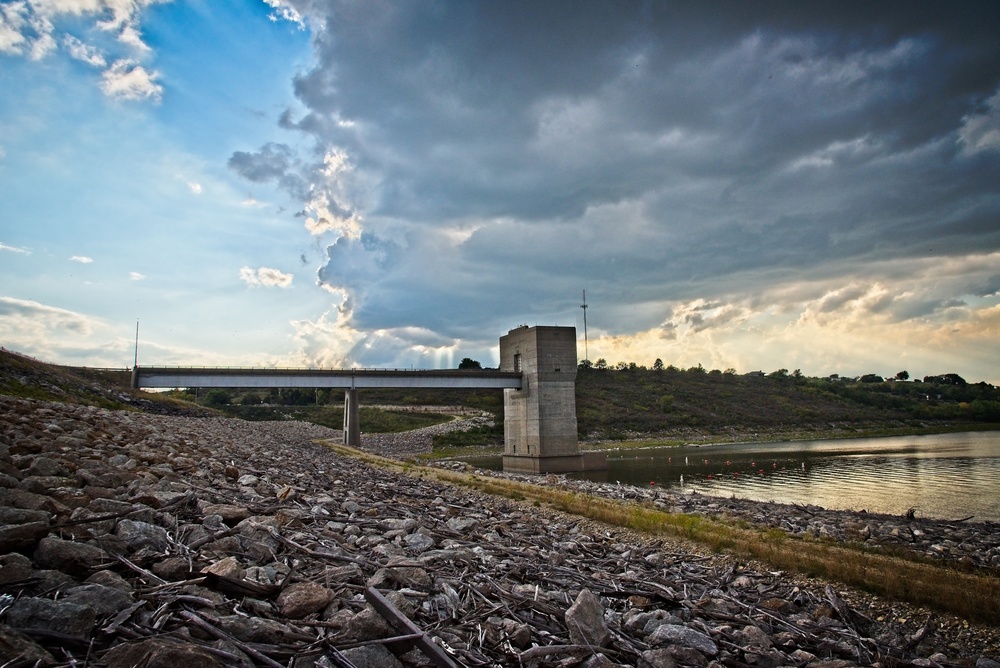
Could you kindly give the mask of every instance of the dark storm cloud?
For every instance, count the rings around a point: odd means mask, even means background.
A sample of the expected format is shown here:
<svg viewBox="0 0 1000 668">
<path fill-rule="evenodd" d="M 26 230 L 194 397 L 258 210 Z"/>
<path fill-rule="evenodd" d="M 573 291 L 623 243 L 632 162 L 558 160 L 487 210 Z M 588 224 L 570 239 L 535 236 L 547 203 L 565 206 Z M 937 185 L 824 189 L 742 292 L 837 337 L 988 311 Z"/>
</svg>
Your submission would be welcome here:
<svg viewBox="0 0 1000 668">
<path fill-rule="evenodd" d="M 246 152 L 235 152 L 228 162 L 228 166 L 244 178 L 254 182 L 266 182 L 280 179 L 290 167 L 293 159 L 293 154 L 289 146 L 273 143 L 268 143 L 258 152 L 254 154 Z"/>
<path fill-rule="evenodd" d="M 1000 139 L 991 139 L 1000 128 L 1000 3 L 574 2 L 300 2 L 291 3 L 322 29 L 315 34 L 317 65 L 295 79 L 295 91 L 306 112 L 283 116 L 281 125 L 313 135 L 321 152 L 340 148 L 351 158 L 353 187 L 370 239 L 334 244 L 320 280 L 365 293 L 354 315 L 360 327 L 410 323 L 455 334 L 484 322 L 540 313 L 572 312 L 579 288 L 620 305 L 619 332 L 649 325 L 659 317 L 647 309 L 628 316 L 627 304 L 753 291 L 796 277 L 830 277 L 846 270 L 863 281 L 870 261 L 987 252 L 1000 248 Z M 277 146 L 254 155 L 235 154 L 230 165 L 250 178 L 281 178 L 291 161 Z M 446 230 L 470 229 L 461 242 L 446 243 Z M 394 243 L 389 254 L 369 240 Z"/>
<path fill-rule="evenodd" d="M 294 152 L 285 144 L 267 143 L 256 153 L 238 151 L 233 153 L 228 162 L 229 168 L 247 180 L 258 183 L 274 182 L 296 197 L 303 199 L 308 196 L 309 189 L 306 179 L 297 172 L 301 168 Z"/>
</svg>

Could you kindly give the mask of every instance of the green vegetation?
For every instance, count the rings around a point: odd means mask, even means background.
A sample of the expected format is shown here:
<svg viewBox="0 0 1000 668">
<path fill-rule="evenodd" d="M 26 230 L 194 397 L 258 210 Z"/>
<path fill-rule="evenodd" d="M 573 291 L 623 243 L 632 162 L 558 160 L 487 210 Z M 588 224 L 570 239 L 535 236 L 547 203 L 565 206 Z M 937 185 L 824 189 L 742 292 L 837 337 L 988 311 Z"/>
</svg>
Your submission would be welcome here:
<svg viewBox="0 0 1000 668">
<path fill-rule="evenodd" d="M 326 405 L 300 406 L 260 405 L 228 405 L 218 407 L 227 415 L 253 421 L 288 420 L 299 420 L 336 429 L 343 429 L 343 407 Z M 387 433 L 407 431 L 437 424 L 451 420 L 451 416 L 435 412 L 422 412 L 361 406 L 359 410 L 359 416 L 363 431 L 367 433 Z"/>
<path fill-rule="evenodd" d="M 130 373 L 125 370 L 72 367 L 48 364 L 8 350 L 0 350 L 0 393 L 20 398 L 95 406 L 110 409 L 140 410 L 162 414 L 203 415 L 210 412 L 186 402 L 162 395 L 132 390 L 130 386 Z"/>
<path fill-rule="evenodd" d="M 612 366 L 602 359 L 579 364 L 576 387 L 578 431 L 581 439 L 623 441 L 655 438 L 661 443 L 710 442 L 741 440 L 780 440 L 842 436 L 868 436 L 1000 428 L 1000 389 L 986 383 L 971 383 L 951 372 L 910 380 L 910 373 L 901 370 L 888 380 L 874 373 L 855 378 L 805 376 L 798 370 L 779 369 L 768 373 L 737 374 L 734 370 L 705 369 L 701 364 L 683 370 L 656 360 L 650 368 L 622 361 Z M 342 391 L 289 388 L 264 390 L 216 389 L 151 393 L 130 391 L 128 371 L 52 366 L 3 350 L 0 359 L 0 392 L 30 398 L 91 404 L 112 408 L 137 407 L 137 402 L 149 402 L 163 412 L 205 411 L 192 403 L 249 419 L 301 419 L 336 428 L 342 427 Z M 407 430 L 445 421 L 454 408 L 478 410 L 494 416 L 494 426 L 435 436 L 435 446 L 442 449 L 470 446 L 494 447 L 503 441 L 503 395 L 501 390 L 417 389 L 360 389 L 361 429 L 369 433 Z M 416 406 L 441 406 L 437 416 L 404 410 Z M 475 369 L 479 363 L 466 357 L 459 366 Z"/>
<path fill-rule="evenodd" d="M 504 435 L 502 421 L 495 421 L 492 426 L 478 426 L 467 430 L 455 431 L 442 434 L 436 434 L 431 438 L 435 451 L 444 448 L 455 448 L 473 446 L 502 446 Z"/>
<path fill-rule="evenodd" d="M 899 433 L 964 428 L 985 423 L 1000 423 L 1000 389 L 985 383 L 967 384 L 954 374 L 926 377 L 921 381 L 904 382 L 901 371 L 894 380 L 873 379 L 811 378 L 782 369 L 769 373 L 738 375 L 733 371 L 705 370 L 700 364 L 685 371 L 672 367 L 650 369 L 622 363 L 612 369 L 600 360 L 595 365 L 581 365 L 577 378 L 577 420 L 582 439 L 625 440 L 642 435 L 681 435 L 696 432 L 724 437 L 729 433 L 791 434 L 797 437 L 814 437 L 836 432 Z"/>
</svg>

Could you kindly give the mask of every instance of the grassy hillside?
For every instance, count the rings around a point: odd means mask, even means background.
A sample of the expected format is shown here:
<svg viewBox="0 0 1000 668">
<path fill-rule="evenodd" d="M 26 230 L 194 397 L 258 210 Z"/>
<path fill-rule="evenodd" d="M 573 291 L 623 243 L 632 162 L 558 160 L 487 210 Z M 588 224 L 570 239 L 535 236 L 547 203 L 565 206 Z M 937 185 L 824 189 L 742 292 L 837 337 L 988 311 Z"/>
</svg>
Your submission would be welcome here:
<svg viewBox="0 0 1000 668">
<path fill-rule="evenodd" d="M 626 367 L 617 369 L 580 368 L 576 388 L 578 431 L 583 440 L 619 440 L 646 437 L 687 440 L 754 439 L 841 435 L 856 433 L 906 432 L 1000 427 L 1000 389 L 985 383 L 970 383 L 952 374 L 905 382 L 871 377 L 859 379 L 810 378 L 781 371 L 766 375 L 746 375 L 691 369 Z M 173 397 L 130 390 L 127 372 L 52 365 L 0 349 L 0 393 L 21 397 L 177 414 L 204 415 L 219 411 L 250 419 L 302 419 L 334 427 L 342 425 L 342 392 L 288 389 L 265 396 L 262 391 L 208 390 L 195 395 L 179 392 Z M 495 444 L 502 442 L 503 400 L 502 390 L 424 390 L 408 389 L 360 390 L 362 430 L 370 432 L 399 431 L 451 419 L 443 414 L 384 409 L 388 406 L 458 406 L 495 414 L 496 427 L 441 436 L 440 445 Z"/>
<path fill-rule="evenodd" d="M 206 415 L 214 413 L 198 406 L 160 395 L 130 390 L 130 375 L 127 371 L 53 365 L 4 349 L 0 349 L 0 393 L 16 397 L 58 402 L 98 406 L 111 409 L 130 409 L 163 414 L 192 415 Z"/>
<path fill-rule="evenodd" d="M 738 375 L 734 373 L 706 372 L 699 367 L 691 370 L 605 369 L 580 369 L 577 380 L 577 413 L 580 436 L 589 439 L 622 439 L 645 435 L 699 432 L 721 435 L 728 433 L 833 431 L 858 429 L 958 427 L 974 423 L 1000 423 L 1000 390 L 986 383 L 959 385 L 946 380 L 906 382 L 896 381 L 869 382 L 796 376 L 781 372 L 768 375 Z"/>
</svg>

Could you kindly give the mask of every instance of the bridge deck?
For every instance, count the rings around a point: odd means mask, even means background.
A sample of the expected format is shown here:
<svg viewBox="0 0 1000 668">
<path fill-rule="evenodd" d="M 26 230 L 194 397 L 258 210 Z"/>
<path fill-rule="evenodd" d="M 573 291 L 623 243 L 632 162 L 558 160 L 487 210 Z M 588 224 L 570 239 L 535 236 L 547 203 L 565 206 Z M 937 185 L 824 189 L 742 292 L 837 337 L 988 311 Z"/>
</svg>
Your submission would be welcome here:
<svg viewBox="0 0 1000 668">
<path fill-rule="evenodd" d="M 133 373 L 133 387 L 140 388 L 341 388 L 347 389 L 380 388 L 484 388 L 488 389 L 509 388 L 520 389 L 522 385 L 522 373 L 487 370 L 394 370 L 372 369 L 282 369 L 213 367 L 163 367 L 137 366 Z"/>
</svg>

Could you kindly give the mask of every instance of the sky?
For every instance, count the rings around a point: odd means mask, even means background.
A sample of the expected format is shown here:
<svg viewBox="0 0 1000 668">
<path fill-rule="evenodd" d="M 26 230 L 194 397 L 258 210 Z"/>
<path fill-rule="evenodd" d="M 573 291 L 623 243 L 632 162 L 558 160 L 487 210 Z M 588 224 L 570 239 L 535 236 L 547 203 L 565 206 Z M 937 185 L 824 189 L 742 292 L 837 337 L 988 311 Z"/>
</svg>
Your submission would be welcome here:
<svg viewBox="0 0 1000 668">
<path fill-rule="evenodd" d="M 121 368 L 138 364 L 416 368 L 454 368 L 466 356 L 496 366 L 499 336 L 522 324 L 576 326 L 580 359 L 768 372 L 783 368 L 812 376 L 960 374 L 971 382 L 1000 380 L 1000 2 L 744 2 L 329 0 L 0 0 L 0 345 L 49 362 Z"/>
</svg>

